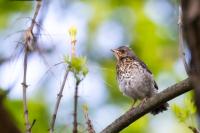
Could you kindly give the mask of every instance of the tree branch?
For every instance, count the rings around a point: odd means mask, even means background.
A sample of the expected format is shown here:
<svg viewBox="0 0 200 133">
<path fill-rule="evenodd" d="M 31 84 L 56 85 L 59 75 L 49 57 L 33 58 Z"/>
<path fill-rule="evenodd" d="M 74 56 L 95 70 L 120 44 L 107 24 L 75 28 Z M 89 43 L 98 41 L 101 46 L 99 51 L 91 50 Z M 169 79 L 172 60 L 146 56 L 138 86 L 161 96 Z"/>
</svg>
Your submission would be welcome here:
<svg viewBox="0 0 200 133">
<path fill-rule="evenodd" d="M 88 112 L 88 108 L 87 105 L 84 105 L 83 107 L 83 111 L 86 122 L 87 128 L 88 133 L 95 133 L 95 131 L 93 127 L 92 121 L 90 120 Z"/>
<path fill-rule="evenodd" d="M 37 1 L 37 5 L 34 16 L 31 23 L 30 27 L 26 30 L 24 37 L 25 38 L 24 43 L 24 53 L 23 70 L 23 80 L 22 84 L 23 92 L 23 101 L 24 115 L 25 119 L 26 131 L 27 133 L 31 133 L 31 128 L 32 128 L 30 124 L 28 112 L 27 97 L 27 87 L 28 87 L 27 83 L 26 79 L 27 81 L 27 72 L 28 58 L 29 52 L 34 42 L 33 30 L 37 15 L 38 15 L 39 10 L 41 6 L 41 1 Z"/>
<path fill-rule="evenodd" d="M 182 9 L 180 5 L 179 8 L 179 16 L 178 20 L 179 34 L 179 52 L 180 56 L 182 59 L 186 72 L 188 76 L 190 75 L 190 71 L 189 66 L 187 63 L 184 50 L 184 43 L 183 39 L 182 26 Z"/>
<path fill-rule="evenodd" d="M 129 110 L 124 114 L 118 118 L 104 129 L 100 132 L 103 133 L 117 133 L 124 129 L 124 128 L 128 126 L 132 123 L 146 114 L 151 111 L 156 107 L 163 103 L 164 103 L 176 97 L 193 89 L 192 83 L 191 82 L 189 78 L 175 84 L 161 92 L 154 96 L 148 99 L 149 100 L 142 105 L 144 106 L 138 106 L 137 108 Z"/>
<path fill-rule="evenodd" d="M 68 68 L 65 73 L 63 81 L 59 92 L 57 96 L 57 99 L 54 111 L 54 113 L 53 113 L 50 125 L 50 133 L 53 133 L 54 129 L 55 122 L 58 110 L 59 106 L 62 96 L 62 95 L 66 81 L 68 76 L 69 70 Z"/>
<path fill-rule="evenodd" d="M 25 120 L 26 130 L 27 133 L 31 133 L 31 128 L 29 120 L 28 111 L 27 98 L 26 93 L 27 95 L 27 88 L 28 86 L 26 82 L 27 70 L 27 62 L 28 54 L 28 50 L 25 50 L 24 60 L 24 64 L 23 77 L 22 88 L 23 86 L 23 99 L 24 113 Z"/>
<path fill-rule="evenodd" d="M 184 40 L 185 40 L 188 47 L 190 51 L 191 56 L 190 65 L 191 78 L 194 85 L 195 91 L 195 99 L 199 116 L 200 116 L 200 98 L 199 100 L 200 94 L 200 36 L 199 38 L 200 34 L 200 1 L 198 0 L 181 0 L 182 13 L 183 31 Z"/>
<path fill-rule="evenodd" d="M 200 132 L 197 128 L 190 126 L 189 125 L 189 129 L 191 129 L 193 133 L 200 133 Z"/>
<path fill-rule="evenodd" d="M 78 100 L 78 87 L 81 81 L 80 79 L 76 78 L 76 83 L 74 95 L 74 110 L 73 117 L 74 115 L 73 129 L 73 133 L 78 133 L 78 129 L 77 114 Z"/>
</svg>

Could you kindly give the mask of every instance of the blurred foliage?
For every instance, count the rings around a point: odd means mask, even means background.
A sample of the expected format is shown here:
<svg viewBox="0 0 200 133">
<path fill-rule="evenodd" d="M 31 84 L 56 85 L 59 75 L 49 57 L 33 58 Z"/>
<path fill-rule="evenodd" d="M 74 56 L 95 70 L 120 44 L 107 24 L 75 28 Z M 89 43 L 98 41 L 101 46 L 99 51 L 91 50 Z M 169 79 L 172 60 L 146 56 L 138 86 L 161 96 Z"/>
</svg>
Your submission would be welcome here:
<svg viewBox="0 0 200 133">
<path fill-rule="evenodd" d="M 101 58 L 101 52 L 98 53 L 94 52 L 96 48 L 96 40 L 98 33 L 98 31 L 105 22 L 115 22 L 123 28 L 123 37 L 122 42 L 129 43 L 129 45 L 132 49 L 147 65 L 156 77 L 162 72 L 166 72 L 173 73 L 174 65 L 178 59 L 177 31 L 176 18 L 171 15 L 164 19 L 169 20 L 174 20 L 174 25 L 166 26 L 168 22 L 161 24 L 156 22 L 147 14 L 146 5 L 150 2 L 161 2 L 158 0 L 111 0 L 82 0 L 73 2 L 81 2 L 92 8 L 92 14 L 88 21 L 88 28 L 86 33 L 87 37 L 84 47 L 86 47 L 87 52 L 87 60 L 92 61 L 99 64 L 101 71 L 109 96 L 106 103 L 110 102 L 120 107 L 123 105 L 131 105 L 131 99 L 124 96 L 119 90 L 116 78 L 115 63 L 114 58 L 111 58 L 111 52 L 109 57 L 105 58 Z M 0 0 L 0 29 L 7 28 L 9 25 L 10 20 L 12 20 L 13 16 L 18 15 L 21 13 L 26 13 L 29 11 L 33 11 L 35 3 L 30 1 Z M 49 113 L 47 112 L 48 106 L 40 101 L 31 101 L 30 99 L 29 106 L 30 121 L 37 120 L 33 128 L 33 132 L 40 133 L 47 132 L 48 128 L 48 123 Z M 175 104 L 172 107 L 173 112 L 178 120 L 184 123 L 189 120 L 191 116 L 195 116 L 195 110 L 191 96 L 187 96 L 184 102 L 184 106 L 182 106 Z M 24 130 L 23 106 L 21 101 L 8 99 L 4 103 L 13 115 L 21 130 Z M 85 75 L 88 73 L 88 69 L 86 65 L 86 57 L 73 57 L 65 56 L 64 59 L 65 63 L 70 64 L 72 68 L 76 73 Z M 121 133 L 128 133 L 132 132 L 141 133 L 149 132 L 149 117 L 145 116 L 138 120 L 123 131 Z M 72 130 L 64 125 L 58 124 L 55 132 L 67 132 Z M 160 0 L 166 2 L 176 11 L 177 0 Z M 73 35 L 75 36 L 77 31 L 73 31 Z M 90 112 L 94 112 L 97 110 L 90 110 Z M 71 6 L 66 4 L 66 8 Z M 108 31 L 113 29 L 107 29 Z M 126 45 L 125 43 L 120 45 Z M 126 107 L 122 109 L 128 109 Z M 75 40 L 75 38 L 71 40 Z"/>
<path fill-rule="evenodd" d="M 9 0 L 0 0 L 0 21 L 1 19 L 0 24 L 0 30 L 7 27 L 10 23 L 9 22 L 9 20 L 13 18 L 11 17 L 15 15 L 18 13 L 24 13 L 28 11 L 31 11 L 32 9 L 33 2 L 29 1 L 25 1 Z"/>
<path fill-rule="evenodd" d="M 175 115 L 179 122 L 183 123 L 188 127 L 193 127 L 197 128 L 196 117 L 196 107 L 194 103 L 194 99 L 193 98 L 194 92 L 189 92 L 191 93 L 188 93 L 184 99 L 183 105 L 182 106 L 175 104 L 171 105 L 173 106 L 171 107 L 174 114 Z"/>
<path fill-rule="evenodd" d="M 50 117 L 48 113 L 47 109 L 45 105 L 45 103 L 43 103 L 40 101 L 36 101 L 34 102 L 32 101 L 28 103 L 29 111 L 30 120 L 32 123 L 35 118 L 36 120 L 36 121 L 32 129 L 33 132 L 38 133 L 42 133 L 47 132 L 49 127 L 48 123 L 47 118 L 51 118 Z M 4 102 L 5 105 L 13 116 L 14 116 L 14 121 L 15 119 L 16 123 L 23 133 L 24 131 L 24 121 L 23 108 L 23 104 L 21 100 L 12 100 L 6 99 Z"/>
<path fill-rule="evenodd" d="M 148 66 L 150 67 L 154 74 L 156 74 L 162 70 L 171 70 L 174 60 L 174 59 L 178 57 L 177 48 L 177 41 L 172 39 L 170 36 L 170 30 L 165 27 L 161 25 L 156 24 L 154 21 L 149 18 L 145 12 L 145 8 L 146 2 L 145 0 L 137 1 L 121 1 L 111 0 L 105 1 L 96 0 L 94 1 L 88 1 L 94 9 L 93 17 L 89 24 L 90 33 L 89 37 L 91 37 L 91 45 L 95 41 L 93 40 L 95 31 L 104 21 L 112 20 L 116 21 L 122 25 L 125 30 L 126 35 L 133 39 L 130 45 L 138 56 L 145 61 Z M 165 60 L 163 63 L 163 58 Z M 101 9 L 103 6 L 103 10 Z M 121 10 L 119 9 L 124 8 Z"/>
<path fill-rule="evenodd" d="M 119 90 L 116 78 L 114 77 L 116 77 L 115 64 L 113 61 L 109 60 L 103 60 L 101 66 L 103 69 L 101 70 L 103 74 L 106 86 L 110 89 L 109 90 L 110 98 L 108 102 L 109 102 L 109 101 L 113 103 L 124 104 L 122 103 L 130 101 L 132 100 L 127 97 L 123 96 L 123 95 Z"/>
<path fill-rule="evenodd" d="M 148 127 L 149 119 L 147 116 L 145 116 L 141 118 L 136 121 L 127 128 L 126 128 L 122 131 L 120 132 L 123 133 L 141 133 L 150 132 Z"/>
<path fill-rule="evenodd" d="M 95 47 L 94 42 L 94 38 L 96 32 L 103 22 L 111 20 L 116 21 L 122 25 L 125 30 L 125 36 L 124 41 L 128 39 L 128 38 L 132 38 L 131 43 L 130 41 L 130 46 L 139 57 L 145 62 L 152 72 L 156 75 L 162 71 L 172 71 L 173 64 L 178 57 L 178 53 L 176 49 L 178 49 L 177 40 L 172 39 L 170 36 L 170 30 L 163 26 L 159 25 L 150 18 L 146 14 L 144 9 L 147 1 L 143 0 L 139 1 L 126 1 L 128 0 L 122 1 L 111 0 L 105 1 L 95 0 L 93 1 L 86 1 L 93 7 L 94 11 L 92 18 L 89 23 L 89 44 L 90 48 Z M 113 80 L 115 76 L 115 64 L 113 64 L 113 59 L 107 59 L 103 58 L 100 62 L 101 68 L 107 68 L 108 71 L 103 71 L 106 83 L 110 83 L 107 86 L 109 89 L 111 97 L 110 100 L 117 103 L 119 102 L 127 102 L 126 98 L 122 97 L 121 94 L 117 88 L 117 82 Z M 114 70 L 110 72 L 109 70 Z"/>
</svg>

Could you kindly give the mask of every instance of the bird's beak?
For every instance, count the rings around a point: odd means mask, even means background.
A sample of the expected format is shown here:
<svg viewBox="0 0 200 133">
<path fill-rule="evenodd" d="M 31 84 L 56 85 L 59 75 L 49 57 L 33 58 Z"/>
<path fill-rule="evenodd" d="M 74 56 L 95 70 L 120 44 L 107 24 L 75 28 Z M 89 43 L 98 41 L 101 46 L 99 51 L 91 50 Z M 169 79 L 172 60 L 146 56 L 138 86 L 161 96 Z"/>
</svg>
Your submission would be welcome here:
<svg viewBox="0 0 200 133">
<path fill-rule="evenodd" d="M 119 59 L 119 54 L 118 56 L 119 52 L 117 49 L 111 49 L 111 50 L 116 58 L 117 58 L 118 61 Z"/>
<path fill-rule="evenodd" d="M 111 50 L 113 53 L 117 53 L 119 51 L 115 49 L 111 49 Z"/>
</svg>

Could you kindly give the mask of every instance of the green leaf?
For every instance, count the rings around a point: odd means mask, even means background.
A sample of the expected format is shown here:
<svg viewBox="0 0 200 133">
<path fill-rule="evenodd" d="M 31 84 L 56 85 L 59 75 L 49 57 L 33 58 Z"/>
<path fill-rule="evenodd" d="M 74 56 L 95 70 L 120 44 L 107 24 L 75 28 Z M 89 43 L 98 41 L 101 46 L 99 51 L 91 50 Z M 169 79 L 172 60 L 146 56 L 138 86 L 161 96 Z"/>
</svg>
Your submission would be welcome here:
<svg viewBox="0 0 200 133">
<path fill-rule="evenodd" d="M 0 21 L 1 19 L 0 24 L 0 30 L 4 29 L 8 27 L 8 29 L 11 21 L 12 23 L 13 17 L 14 19 L 16 14 L 18 16 L 20 14 L 21 14 L 20 16 L 24 14 L 22 13 L 27 13 L 31 11 L 33 4 L 32 2 L 25 1 L 21 2 L 23 1 L 12 1 L 4 0 L 0 0 Z M 16 20 L 15 21 L 16 23 Z"/>
<path fill-rule="evenodd" d="M 64 62 L 70 66 L 71 71 L 72 71 L 76 74 L 83 74 L 81 75 L 86 76 L 88 72 L 88 69 L 86 64 L 87 60 L 86 57 L 72 57 L 71 60 L 69 56 L 64 56 Z"/>
<path fill-rule="evenodd" d="M 30 122 L 31 124 L 35 118 L 36 120 L 36 122 L 32 129 L 34 133 L 42 133 L 47 132 L 48 127 L 49 129 L 48 121 L 47 121 L 50 117 L 48 113 L 47 108 L 45 105 L 45 103 L 36 101 L 30 101 L 28 102 Z M 25 128 L 24 123 L 24 115 L 23 105 L 22 101 L 18 100 L 14 100 L 6 99 L 3 104 L 5 105 L 5 106 L 11 114 L 16 122 L 17 126 L 20 128 L 23 133 Z"/>
<path fill-rule="evenodd" d="M 146 133 L 150 132 L 148 128 L 149 121 L 149 117 L 147 116 L 143 116 L 145 117 L 142 117 L 133 123 L 129 126 L 120 132 L 123 133 Z"/>
<path fill-rule="evenodd" d="M 83 75 L 86 76 L 89 70 L 88 69 L 85 65 L 82 70 Z"/>
<path fill-rule="evenodd" d="M 193 91 L 187 94 L 185 100 L 184 98 L 184 103 L 186 107 L 187 108 L 189 113 L 191 114 L 189 115 L 195 115 L 197 111 L 194 101 L 194 92 Z"/>
<path fill-rule="evenodd" d="M 67 55 L 64 56 L 64 61 L 66 64 L 70 64 L 71 60 L 70 62 L 70 57 Z"/>
<path fill-rule="evenodd" d="M 172 105 L 172 110 L 177 118 L 180 122 L 185 122 L 189 115 L 187 111 L 183 108 L 182 108 L 179 106 L 175 104 Z"/>
<path fill-rule="evenodd" d="M 71 62 L 71 67 L 78 73 L 82 71 L 83 67 L 85 67 L 86 63 L 86 58 L 84 57 L 72 57 Z"/>
</svg>

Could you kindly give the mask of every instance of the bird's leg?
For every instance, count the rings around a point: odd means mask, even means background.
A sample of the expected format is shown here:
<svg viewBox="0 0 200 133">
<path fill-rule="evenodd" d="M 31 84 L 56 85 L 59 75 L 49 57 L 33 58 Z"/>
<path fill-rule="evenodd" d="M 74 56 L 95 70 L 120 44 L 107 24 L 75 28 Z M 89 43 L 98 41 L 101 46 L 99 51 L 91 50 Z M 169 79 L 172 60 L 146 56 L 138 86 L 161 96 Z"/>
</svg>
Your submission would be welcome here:
<svg viewBox="0 0 200 133">
<path fill-rule="evenodd" d="M 141 102 L 140 104 L 140 108 L 141 106 L 142 108 L 148 99 L 146 96 Z"/>
<path fill-rule="evenodd" d="M 129 110 L 134 109 L 135 109 L 136 100 L 133 100 L 131 106 Z"/>
<path fill-rule="evenodd" d="M 133 100 L 132 105 L 132 106 L 130 107 L 135 108 L 134 105 L 135 107 L 136 100 Z"/>
</svg>

